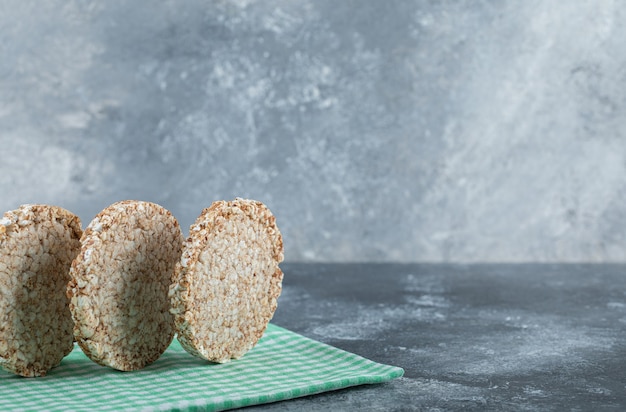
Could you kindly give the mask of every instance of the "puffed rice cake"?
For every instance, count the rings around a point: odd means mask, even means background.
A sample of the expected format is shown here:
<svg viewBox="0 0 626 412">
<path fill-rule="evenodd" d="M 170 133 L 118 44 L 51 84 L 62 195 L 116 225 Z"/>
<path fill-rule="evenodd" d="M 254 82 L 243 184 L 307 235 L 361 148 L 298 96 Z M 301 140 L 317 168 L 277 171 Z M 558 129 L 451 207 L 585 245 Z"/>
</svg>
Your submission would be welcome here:
<svg viewBox="0 0 626 412">
<path fill-rule="evenodd" d="M 217 201 L 204 210 L 190 229 L 190 234 L 185 244 L 180 262 L 176 265 L 175 280 L 170 288 L 172 312 L 175 316 L 177 338 L 184 349 L 193 355 L 212 362 L 222 363 L 241 357 L 256 344 L 264 332 L 277 307 L 277 300 L 281 292 L 283 274 L 279 266 L 284 257 L 282 237 L 271 212 L 264 204 L 258 201 L 237 198 L 233 201 Z"/>
<path fill-rule="evenodd" d="M 44 376 L 50 369 L 58 365 L 73 348 L 72 320 L 65 291 L 69 278 L 70 264 L 80 250 L 81 223 L 79 218 L 63 208 L 46 205 L 22 205 L 18 209 L 6 212 L 0 222 L 0 366 L 7 371 L 26 377 Z"/>
<path fill-rule="evenodd" d="M 106 208 L 93 219 L 86 229 L 81 239 L 82 246 L 79 254 L 72 264 L 67 292 L 70 302 L 70 308 L 74 322 L 74 335 L 83 352 L 96 363 L 123 371 L 128 371 L 140 369 L 153 362 L 167 349 L 174 336 L 174 320 L 171 313 L 168 292 L 172 279 L 176 262 L 180 259 L 184 238 L 177 221 L 169 211 L 154 203 L 138 201 L 121 201 Z"/>
</svg>

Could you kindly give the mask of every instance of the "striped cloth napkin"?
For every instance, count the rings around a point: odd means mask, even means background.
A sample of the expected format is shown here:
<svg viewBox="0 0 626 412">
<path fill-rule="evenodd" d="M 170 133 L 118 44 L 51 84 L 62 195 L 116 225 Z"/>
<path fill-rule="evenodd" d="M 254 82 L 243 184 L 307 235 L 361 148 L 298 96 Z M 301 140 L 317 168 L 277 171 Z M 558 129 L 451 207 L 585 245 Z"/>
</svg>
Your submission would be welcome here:
<svg viewBox="0 0 626 412">
<path fill-rule="evenodd" d="M 133 372 L 121 372 L 95 364 L 86 357 L 78 347 L 44 378 L 23 378 L 0 370 L 0 410 L 92 411 L 101 410 L 107 411 L 142 410 L 148 411 L 223 410 L 278 401 L 357 385 L 383 382 L 402 376 L 402 368 L 376 363 L 356 355 L 307 338 L 277 326 L 270 324 L 263 337 L 255 347 L 241 359 L 224 364 L 212 364 L 193 357 L 184 351 L 175 340 L 159 360 L 142 370 Z"/>
</svg>

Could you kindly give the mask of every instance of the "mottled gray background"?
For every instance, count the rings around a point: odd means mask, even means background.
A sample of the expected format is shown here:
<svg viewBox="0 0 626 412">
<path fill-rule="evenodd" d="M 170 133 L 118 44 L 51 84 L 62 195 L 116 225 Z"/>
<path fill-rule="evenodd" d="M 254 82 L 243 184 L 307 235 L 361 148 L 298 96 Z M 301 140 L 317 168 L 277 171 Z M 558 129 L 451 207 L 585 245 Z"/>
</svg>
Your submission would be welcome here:
<svg viewBox="0 0 626 412">
<path fill-rule="evenodd" d="M 626 261 L 626 3 L 614 1 L 363 1 L 359 0 L 197 1 L 130 1 L 0 0 L 0 210 L 10 210 L 25 202 L 55 203 L 76 212 L 86 225 L 96 213 L 114 201 L 129 198 L 154 201 L 173 211 L 185 229 L 213 200 L 249 197 L 264 201 L 276 215 L 286 243 L 287 261 Z"/>
</svg>

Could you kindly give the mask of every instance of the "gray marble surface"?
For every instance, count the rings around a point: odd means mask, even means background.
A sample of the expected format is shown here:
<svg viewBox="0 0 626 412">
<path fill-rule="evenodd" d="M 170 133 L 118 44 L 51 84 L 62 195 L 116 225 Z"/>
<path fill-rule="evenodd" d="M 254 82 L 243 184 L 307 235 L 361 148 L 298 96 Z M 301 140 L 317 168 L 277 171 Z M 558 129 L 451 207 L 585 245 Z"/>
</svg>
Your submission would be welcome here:
<svg viewBox="0 0 626 412">
<path fill-rule="evenodd" d="M 329 410 L 440 411 L 449 410 L 582 411 L 625 410 L 626 399 L 626 265 L 522 264 L 514 265 L 366 264 L 286 264 L 284 288 L 273 322 L 304 335 L 383 363 L 405 368 L 405 377 L 384 384 L 364 386 L 252 408 L 251 411 L 320 411 Z"/>
<path fill-rule="evenodd" d="M 71 209 L 86 222 L 110 203 L 127 198 L 154 201 L 171 210 L 185 228 L 214 200 L 249 197 L 265 201 L 275 213 L 285 236 L 287 261 L 625 261 L 626 147 L 625 76 L 626 3 L 611 1 L 487 1 L 349 0 L 132 1 L 0 0 L 0 210 L 10 210 L 22 203 L 52 203 Z"/>
</svg>

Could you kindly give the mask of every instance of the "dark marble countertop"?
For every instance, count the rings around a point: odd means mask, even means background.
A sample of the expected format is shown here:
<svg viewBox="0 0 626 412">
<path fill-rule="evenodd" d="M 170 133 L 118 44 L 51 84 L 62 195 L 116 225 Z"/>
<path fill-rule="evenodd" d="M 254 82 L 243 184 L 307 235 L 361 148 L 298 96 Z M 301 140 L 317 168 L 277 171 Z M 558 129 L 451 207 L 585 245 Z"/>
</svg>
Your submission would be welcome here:
<svg viewBox="0 0 626 412">
<path fill-rule="evenodd" d="M 626 265 L 560 264 L 475 265 L 401 264 L 284 264 L 284 288 L 273 323 L 315 339 L 379 362 L 404 367 L 406 376 L 388 383 L 362 386 L 248 409 L 278 411 L 359 410 L 624 410 L 626 406 Z"/>
</svg>

